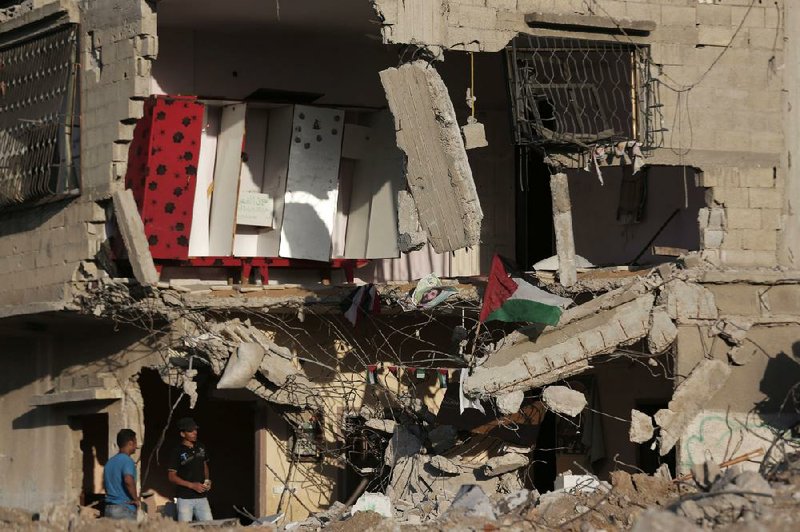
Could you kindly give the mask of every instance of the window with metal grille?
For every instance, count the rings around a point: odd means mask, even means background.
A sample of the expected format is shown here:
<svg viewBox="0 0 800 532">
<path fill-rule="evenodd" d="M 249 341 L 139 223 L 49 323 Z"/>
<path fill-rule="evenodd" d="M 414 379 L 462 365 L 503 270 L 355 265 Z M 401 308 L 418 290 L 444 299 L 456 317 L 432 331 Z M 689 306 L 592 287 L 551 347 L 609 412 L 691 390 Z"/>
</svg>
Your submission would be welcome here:
<svg viewBox="0 0 800 532">
<path fill-rule="evenodd" d="M 620 42 L 600 42 L 549 37 L 519 36 L 506 49 L 508 79 L 513 117 L 514 137 L 517 144 L 545 146 L 552 150 L 580 150 L 594 144 L 638 140 L 647 148 L 660 146 L 660 105 L 657 98 L 656 83 L 650 76 L 649 48 Z"/>
<path fill-rule="evenodd" d="M 78 177 L 75 165 L 78 155 L 75 123 L 78 103 L 77 76 L 77 25 L 65 25 L 54 30 L 0 47 L 0 207 L 43 201 L 77 193 Z"/>
</svg>

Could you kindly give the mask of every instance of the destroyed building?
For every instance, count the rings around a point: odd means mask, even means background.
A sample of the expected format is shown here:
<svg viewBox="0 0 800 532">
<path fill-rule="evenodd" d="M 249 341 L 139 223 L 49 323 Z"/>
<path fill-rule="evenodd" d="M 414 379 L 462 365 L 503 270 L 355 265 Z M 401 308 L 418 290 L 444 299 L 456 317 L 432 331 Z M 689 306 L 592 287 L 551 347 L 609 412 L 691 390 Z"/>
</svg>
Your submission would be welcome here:
<svg viewBox="0 0 800 532">
<path fill-rule="evenodd" d="M 787 0 L 230 0 L 0 0 L 0 479 L 0 506 L 30 509 L 102 499 L 101 471 L 121 427 L 132 427 L 144 442 L 137 461 L 142 490 L 153 491 L 156 508 L 171 499 L 164 454 L 175 444 L 175 419 L 193 415 L 213 458 L 211 503 L 217 517 L 234 516 L 233 505 L 264 515 L 283 511 L 290 522 L 377 490 L 413 507 L 472 482 L 497 492 L 523 486 L 551 489 L 558 472 L 587 470 L 605 479 L 621 463 L 650 473 L 666 463 L 674 474 L 757 451 L 755 461 L 774 459 L 798 419 L 800 344 L 800 93 L 800 6 Z M 572 302 L 551 324 L 480 320 L 496 254 L 513 260 L 529 284 Z"/>
</svg>

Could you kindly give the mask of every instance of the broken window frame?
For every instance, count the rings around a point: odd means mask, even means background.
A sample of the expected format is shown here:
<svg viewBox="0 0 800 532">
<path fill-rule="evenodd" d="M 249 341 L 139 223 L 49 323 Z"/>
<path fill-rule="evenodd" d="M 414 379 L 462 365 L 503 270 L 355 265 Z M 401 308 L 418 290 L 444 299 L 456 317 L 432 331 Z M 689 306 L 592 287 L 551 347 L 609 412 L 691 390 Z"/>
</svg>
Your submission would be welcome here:
<svg viewBox="0 0 800 532">
<path fill-rule="evenodd" d="M 19 207 L 27 207 L 80 195 L 79 169 L 80 146 L 78 124 L 80 92 L 79 87 L 79 26 L 73 23 L 55 23 L 22 28 L 21 34 L 13 33 L 0 41 L 0 81 L 3 89 L 0 104 L 0 209 L 7 211 Z M 21 65 L 19 69 L 8 77 L 6 68 L 15 64 Z M 13 98 L 12 90 L 17 93 L 16 100 L 6 101 L 7 90 Z M 45 61 L 36 62 L 37 51 Z M 12 142 L 17 144 L 16 150 L 9 147 Z"/>
<path fill-rule="evenodd" d="M 649 46 L 625 43 L 524 35 L 512 40 L 505 53 L 513 138 L 516 145 L 542 147 L 552 151 L 582 151 L 592 144 L 638 140 L 646 150 L 660 147 L 663 143 L 662 119 L 657 80 L 652 77 L 650 70 L 652 65 Z M 536 101 L 538 97 L 552 96 L 559 91 L 561 113 L 556 109 L 553 117 L 543 117 Z M 581 109 L 575 97 L 576 88 L 587 92 L 598 106 L 594 116 Z M 595 123 L 595 131 L 564 130 L 567 114 L 572 113 L 572 121 L 577 125 Z M 599 69 L 589 60 L 590 54 L 598 54 L 605 59 L 610 56 L 614 63 Z M 603 103 L 602 88 L 597 82 L 610 83 L 615 94 Z M 615 108 L 612 100 L 627 103 L 629 107 Z M 613 125 L 615 121 L 627 131 L 617 131 Z M 541 74 L 535 78 L 536 66 L 540 68 Z M 549 81 L 541 78 L 546 76 L 549 64 Z M 547 121 L 552 121 L 556 127 L 548 126 Z"/>
</svg>

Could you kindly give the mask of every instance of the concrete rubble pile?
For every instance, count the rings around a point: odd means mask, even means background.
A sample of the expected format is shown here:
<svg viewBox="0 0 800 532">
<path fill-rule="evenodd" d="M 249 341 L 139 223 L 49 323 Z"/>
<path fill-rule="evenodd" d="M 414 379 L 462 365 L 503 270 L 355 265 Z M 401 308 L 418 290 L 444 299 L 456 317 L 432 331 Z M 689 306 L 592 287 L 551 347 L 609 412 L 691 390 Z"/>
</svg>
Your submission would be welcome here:
<svg viewBox="0 0 800 532">
<path fill-rule="evenodd" d="M 542 529 L 559 529 L 569 525 L 575 530 L 627 529 L 638 531 L 698 530 L 750 523 L 763 519 L 790 520 L 799 502 L 795 495 L 799 475 L 796 470 L 792 481 L 770 483 L 757 472 L 734 466 L 720 472 L 719 466 L 700 464 L 693 478 L 685 481 L 673 479 L 665 466 L 653 475 L 641 473 L 632 474 L 619 470 L 612 472 L 610 484 L 591 475 L 564 473 L 556 481 L 557 489 L 542 494 L 521 487 L 505 493 L 494 490 L 490 484 L 458 478 L 465 466 L 441 457 L 426 458 L 421 460 L 417 484 L 422 490 L 410 498 L 396 498 L 378 493 L 365 492 L 351 508 L 337 502 L 327 510 L 303 521 L 285 524 L 284 529 L 302 531 L 322 528 L 340 523 L 344 526 L 360 512 L 377 513 L 373 530 L 388 530 L 400 525 L 424 525 L 434 530 L 460 529 L 475 530 L 509 527 L 527 529 L 531 523 Z M 454 465 L 459 471 L 447 471 Z"/>
</svg>

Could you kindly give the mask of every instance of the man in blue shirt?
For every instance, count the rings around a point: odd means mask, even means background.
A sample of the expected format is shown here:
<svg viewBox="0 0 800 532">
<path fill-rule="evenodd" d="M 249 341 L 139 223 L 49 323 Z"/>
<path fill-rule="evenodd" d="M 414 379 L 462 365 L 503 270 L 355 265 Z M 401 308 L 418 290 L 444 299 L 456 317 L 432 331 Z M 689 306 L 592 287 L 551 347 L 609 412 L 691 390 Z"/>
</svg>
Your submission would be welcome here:
<svg viewBox="0 0 800 532">
<path fill-rule="evenodd" d="M 135 431 L 125 428 L 119 431 L 117 435 L 117 444 L 120 452 L 108 460 L 104 468 L 103 476 L 106 495 L 105 500 L 105 517 L 113 519 L 136 519 L 136 513 L 140 503 L 137 493 L 136 480 L 136 467 L 131 455 L 136 452 L 138 446 Z"/>
</svg>

